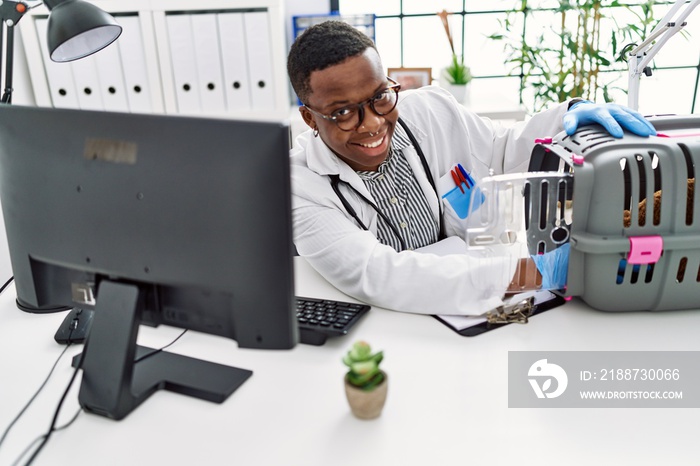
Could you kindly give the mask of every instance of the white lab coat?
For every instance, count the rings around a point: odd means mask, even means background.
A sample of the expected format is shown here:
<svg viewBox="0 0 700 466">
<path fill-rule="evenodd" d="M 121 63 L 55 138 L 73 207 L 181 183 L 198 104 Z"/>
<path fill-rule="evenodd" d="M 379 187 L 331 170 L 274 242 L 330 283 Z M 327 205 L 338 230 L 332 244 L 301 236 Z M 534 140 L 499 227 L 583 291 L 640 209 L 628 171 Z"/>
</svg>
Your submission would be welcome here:
<svg viewBox="0 0 700 466">
<path fill-rule="evenodd" d="M 479 315 L 499 305 L 514 271 L 514 259 L 507 262 L 478 260 L 465 254 L 438 255 L 411 251 L 398 252 L 376 240 L 378 214 L 342 182 L 339 187 L 369 231 L 361 229 L 343 206 L 331 187 L 328 174 L 336 174 L 369 199 L 373 198 L 356 172 L 334 154 L 321 140 L 308 131 L 299 136 L 291 153 L 294 240 L 298 253 L 332 284 L 348 295 L 372 305 L 411 313 Z M 461 106 L 443 89 L 432 86 L 413 91 L 401 92 L 398 106 L 400 118 L 409 126 L 424 153 L 436 183 L 457 163 L 461 163 L 477 180 L 488 175 L 490 167 L 496 174 L 526 171 L 535 138 L 552 136 L 563 129 L 561 121 L 568 104 L 561 104 L 511 128 L 505 128 L 488 119 L 481 118 Z M 438 197 L 430 185 L 415 149 L 412 145 L 403 150 L 437 220 L 440 214 Z M 445 229 L 447 236 L 462 235 L 449 214 L 445 215 Z M 482 286 L 486 281 L 492 286 Z"/>
</svg>

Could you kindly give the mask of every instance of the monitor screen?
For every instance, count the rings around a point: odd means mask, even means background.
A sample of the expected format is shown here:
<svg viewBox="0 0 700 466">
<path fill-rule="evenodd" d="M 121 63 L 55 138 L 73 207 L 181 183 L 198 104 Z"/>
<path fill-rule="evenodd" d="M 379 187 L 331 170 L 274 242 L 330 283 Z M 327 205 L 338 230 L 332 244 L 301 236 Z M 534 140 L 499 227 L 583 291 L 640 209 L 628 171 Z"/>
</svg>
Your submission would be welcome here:
<svg viewBox="0 0 700 466">
<path fill-rule="evenodd" d="M 176 116 L 133 114 L 0 105 L 0 194 L 19 306 L 24 309 L 55 309 L 63 306 L 94 309 L 93 324 L 82 355 L 83 380 L 79 397 L 84 409 L 120 419 L 160 386 L 222 402 L 251 372 L 237 372 L 233 380 L 217 375 L 222 368 L 203 361 L 199 369 L 168 354 L 142 359 L 149 352 L 135 344 L 139 324 L 175 326 L 235 339 L 240 347 L 286 349 L 295 346 L 298 336 L 294 305 L 289 162 L 289 128 L 287 122 L 230 120 Z M 212 380 L 216 388 L 194 387 L 179 379 Z M 116 380 L 128 389 L 109 386 L 107 380 Z"/>
</svg>

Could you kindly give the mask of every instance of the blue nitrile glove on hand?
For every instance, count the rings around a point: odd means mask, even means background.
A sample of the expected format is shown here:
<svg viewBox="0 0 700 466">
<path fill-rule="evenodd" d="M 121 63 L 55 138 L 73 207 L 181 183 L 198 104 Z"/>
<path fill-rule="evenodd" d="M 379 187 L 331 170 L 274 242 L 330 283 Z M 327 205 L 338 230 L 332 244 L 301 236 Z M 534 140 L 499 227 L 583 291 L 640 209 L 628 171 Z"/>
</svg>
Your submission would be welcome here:
<svg viewBox="0 0 700 466">
<path fill-rule="evenodd" d="M 623 136 L 623 128 L 630 132 L 642 137 L 646 137 L 652 135 L 656 135 L 656 129 L 641 114 L 629 108 L 612 103 L 598 104 L 583 100 L 574 104 L 563 117 L 563 127 L 568 135 L 572 135 L 580 125 L 584 125 L 592 123 L 597 123 L 603 126 L 613 137 L 620 138 Z"/>
<path fill-rule="evenodd" d="M 568 263 L 570 248 L 570 243 L 565 244 L 554 250 L 544 254 L 539 254 L 531 256 L 536 266 L 542 277 L 542 282 L 541 289 L 556 290 L 565 288 L 567 281 Z"/>
</svg>

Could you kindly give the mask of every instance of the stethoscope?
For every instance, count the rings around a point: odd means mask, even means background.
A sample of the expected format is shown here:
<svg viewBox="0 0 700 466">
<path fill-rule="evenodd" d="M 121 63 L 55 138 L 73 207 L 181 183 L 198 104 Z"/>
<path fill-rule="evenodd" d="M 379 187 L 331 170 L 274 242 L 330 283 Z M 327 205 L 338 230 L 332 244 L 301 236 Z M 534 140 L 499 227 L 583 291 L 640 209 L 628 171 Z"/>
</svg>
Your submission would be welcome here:
<svg viewBox="0 0 700 466">
<path fill-rule="evenodd" d="M 355 220 L 363 230 L 369 231 L 368 227 L 362 222 L 354 209 L 340 191 L 338 183 L 342 182 L 352 190 L 371 207 L 372 207 L 384 222 L 388 225 L 392 232 L 400 242 L 402 250 L 406 250 L 407 246 L 399 231 L 386 215 L 369 199 L 348 183 L 340 179 L 338 174 L 328 175 L 331 181 L 331 186 L 334 191 L 347 211 Z M 424 154 L 413 134 L 405 123 L 399 118 L 398 123 L 402 126 L 414 147 L 415 148 L 428 179 L 431 186 L 435 192 L 437 197 L 439 197 L 431 172 Z M 442 215 L 439 215 L 439 232 L 438 241 L 445 238 Z"/>
</svg>

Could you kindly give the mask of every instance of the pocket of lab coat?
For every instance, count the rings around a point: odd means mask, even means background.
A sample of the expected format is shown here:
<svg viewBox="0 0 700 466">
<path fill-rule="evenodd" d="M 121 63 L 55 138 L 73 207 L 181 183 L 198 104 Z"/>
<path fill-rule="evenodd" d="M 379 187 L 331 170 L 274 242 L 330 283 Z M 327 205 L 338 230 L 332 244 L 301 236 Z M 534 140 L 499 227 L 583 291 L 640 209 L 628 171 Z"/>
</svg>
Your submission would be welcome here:
<svg viewBox="0 0 700 466">
<path fill-rule="evenodd" d="M 461 188 L 455 185 L 450 173 L 448 173 L 440 179 L 440 186 L 447 190 L 441 194 L 441 200 L 444 207 L 446 226 L 450 226 L 453 231 L 458 232 L 463 238 L 466 231 L 467 225 L 467 221 L 470 211 L 475 211 L 483 202 L 483 194 L 475 186 L 472 179 L 469 186 L 464 183 L 461 184 Z M 470 205 L 473 201 L 474 205 Z"/>
</svg>

